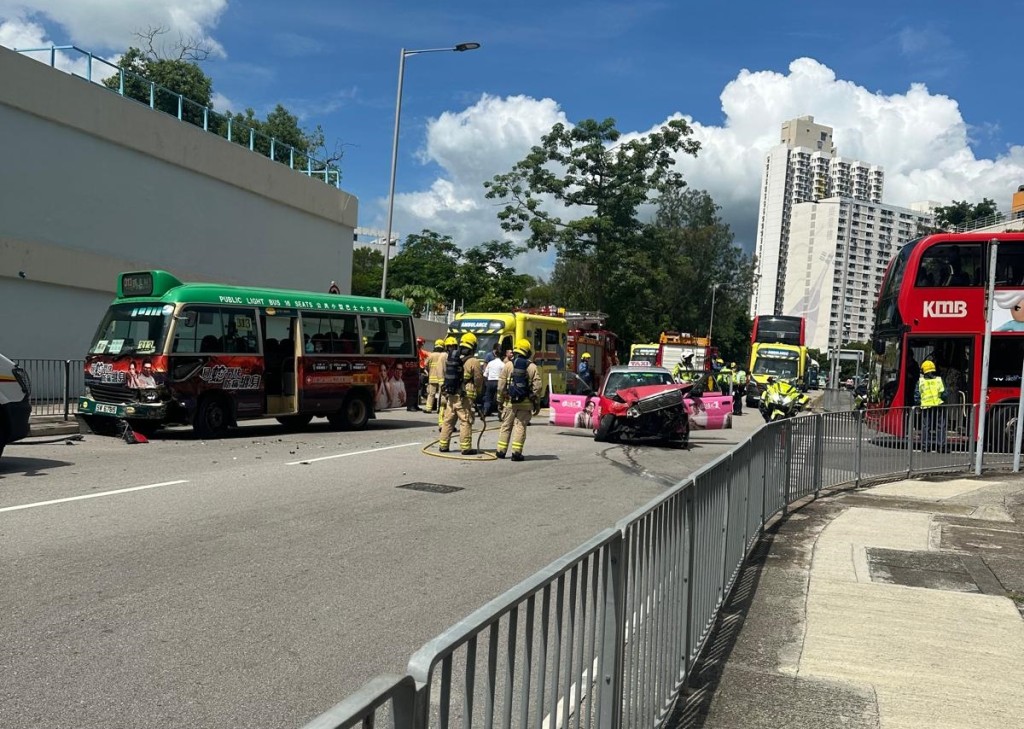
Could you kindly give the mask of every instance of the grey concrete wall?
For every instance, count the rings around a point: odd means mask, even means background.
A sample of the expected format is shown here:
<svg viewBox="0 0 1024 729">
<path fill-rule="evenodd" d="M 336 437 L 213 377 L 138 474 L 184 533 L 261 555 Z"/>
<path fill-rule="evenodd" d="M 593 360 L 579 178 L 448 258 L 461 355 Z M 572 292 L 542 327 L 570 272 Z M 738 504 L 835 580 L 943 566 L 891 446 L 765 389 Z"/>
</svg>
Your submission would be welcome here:
<svg viewBox="0 0 1024 729">
<path fill-rule="evenodd" d="M 357 224 L 358 201 L 353 196 L 141 104 L 0 47 L 0 126 L 6 144 L 0 171 L 0 301 L 7 321 L 0 335 L 0 351 L 12 357 L 80 358 L 116 285 L 116 273 L 129 269 L 163 268 L 183 279 L 325 291 L 334 279 L 345 293 L 350 289 L 353 232 Z"/>
</svg>

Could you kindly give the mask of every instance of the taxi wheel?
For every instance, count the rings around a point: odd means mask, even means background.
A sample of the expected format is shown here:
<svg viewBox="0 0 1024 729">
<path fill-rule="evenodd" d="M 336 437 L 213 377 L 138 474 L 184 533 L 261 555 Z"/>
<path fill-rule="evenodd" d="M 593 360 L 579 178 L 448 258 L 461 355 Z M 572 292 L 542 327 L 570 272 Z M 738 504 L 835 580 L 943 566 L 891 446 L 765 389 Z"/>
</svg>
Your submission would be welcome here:
<svg viewBox="0 0 1024 729">
<path fill-rule="evenodd" d="M 206 397 L 201 401 L 195 417 L 194 430 L 199 437 L 208 439 L 219 438 L 227 433 L 230 422 L 230 415 L 227 402 L 219 397 Z"/>
<path fill-rule="evenodd" d="M 606 442 L 613 439 L 612 431 L 615 424 L 616 417 L 610 414 L 602 417 L 598 426 L 594 434 L 594 440 L 597 442 Z"/>
</svg>

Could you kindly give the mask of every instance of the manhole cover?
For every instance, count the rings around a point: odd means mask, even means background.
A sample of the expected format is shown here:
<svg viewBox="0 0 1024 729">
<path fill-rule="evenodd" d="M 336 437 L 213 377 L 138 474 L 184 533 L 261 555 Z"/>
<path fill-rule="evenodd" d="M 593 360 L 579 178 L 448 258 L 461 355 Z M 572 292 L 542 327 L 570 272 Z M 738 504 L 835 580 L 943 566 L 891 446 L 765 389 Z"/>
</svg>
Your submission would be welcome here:
<svg viewBox="0 0 1024 729">
<path fill-rule="evenodd" d="M 464 488 L 447 485 L 433 483 L 419 482 L 414 482 L 400 485 L 397 488 L 433 493 L 444 494 L 451 493 L 463 490 Z"/>
</svg>

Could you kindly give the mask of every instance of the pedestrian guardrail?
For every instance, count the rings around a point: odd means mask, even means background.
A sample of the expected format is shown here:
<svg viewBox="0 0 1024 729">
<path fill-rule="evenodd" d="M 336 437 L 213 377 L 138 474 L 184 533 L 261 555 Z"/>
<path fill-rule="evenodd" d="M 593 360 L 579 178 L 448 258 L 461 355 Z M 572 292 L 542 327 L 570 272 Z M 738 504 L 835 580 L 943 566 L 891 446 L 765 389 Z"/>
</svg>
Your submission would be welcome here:
<svg viewBox="0 0 1024 729">
<path fill-rule="evenodd" d="M 205 131 L 210 132 L 279 163 L 286 164 L 292 169 L 340 188 L 341 172 L 339 168 L 277 138 L 258 131 L 253 127 L 237 120 L 230 114 L 223 114 L 166 87 L 74 45 L 52 46 L 37 48 L 13 48 L 16 52 L 27 55 L 57 68 L 59 60 L 64 65 L 70 65 L 76 60 L 85 60 L 84 80 L 98 83 L 103 80 L 103 75 L 116 80 L 116 84 L 103 86 L 126 98 L 148 105 L 151 109 L 168 114 Z"/>
<path fill-rule="evenodd" d="M 33 416 L 62 416 L 64 420 L 68 420 L 74 412 L 77 398 L 84 393 L 84 360 L 34 359 L 16 359 L 17 364 L 27 372 L 31 383 L 30 399 Z"/>
<path fill-rule="evenodd" d="M 824 489 L 934 473 L 971 471 L 974 462 L 976 406 L 949 405 L 924 411 L 918 407 L 808 415 L 767 425 L 731 450 L 635 512 L 486 605 L 422 647 L 411 657 L 405 678 L 379 677 L 309 724 L 304 729 L 342 729 L 386 725 L 401 729 L 522 727 L 592 729 L 658 726 L 667 718 L 701 654 L 744 563 L 769 524 L 797 502 L 814 498 Z M 1012 459 L 1011 408 L 994 407 L 988 416 L 994 427 L 983 456 L 987 468 L 1007 467 Z"/>
</svg>

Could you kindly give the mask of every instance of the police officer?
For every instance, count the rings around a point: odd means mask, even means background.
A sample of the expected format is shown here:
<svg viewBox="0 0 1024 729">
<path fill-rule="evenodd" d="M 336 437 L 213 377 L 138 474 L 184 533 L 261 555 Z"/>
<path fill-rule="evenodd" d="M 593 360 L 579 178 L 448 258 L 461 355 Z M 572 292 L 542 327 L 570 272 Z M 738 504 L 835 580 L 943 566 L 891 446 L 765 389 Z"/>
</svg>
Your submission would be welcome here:
<svg viewBox="0 0 1024 729">
<path fill-rule="evenodd" d="M 474 405 L 477 393 L 482 391 L 484 380 L 480 360 L 476 356 L 477 337 L 468 331 L 460 339 L 457 351 L 446 358 L 442 388 L 445 405 L 445 412 L 439 440 L 439 451 L 447 452 L 456 421 L 459 423 L 460 447 L 462 455 L 472 455 L 472 427 L 474 416 Z"/>
<path fill-rule="evenodd" d="M 732 395 L 733 375 L 733 371 L 732 366 L 725 366 L 723 363 L 718 372 L 718 383 L 722 394 L 727 395 Z"/>
<path fill-rule="evenodd" d="M 922 409 L 922 425 L 921 444 L 924 451 L 944 451 L 946 447 L 946 420 L 943 405 L 946 398 L 946 389 L 942 378 L 937 374 L 935 363 L 928 358 L 920 365 L 920 376 L 917 382 L 915 401 Z"/>
<path fill-rule="evenodd" d="M 530 359 L 532 351 L 529 341 L 521 338 L 514 344 L 512 361 L 506 362 L 499 380 L 498 389 L 498 400 L 501 411 L 501 427 L 499 432 L 496 454 L 498 458 L 504 458 L 509 447 L 509 441 L 511 437 L 512 461 L 524 461 L 522 453 L 526 438 L 526 430 L 533 414 L 539 412 L 539 399 L 542 388 L 542 383 L 538 368 Z"/>
<path fill-rule="evenodd" d="M 680 360 L 674 367 L 672 373 L 673 379 L 683 383 L 694 381 L 693 364 L 693 359 L 694 355 L 690 353 L 681 356 Z"/>
<path fill-rule="evenodd" d="M 447 357 L 445 351 L 443 338 L 434 341 L 433 351 L 428 355 L 426 366 L 428 378 L 426 404 L 426 412 L 434 412 L 440 400 L 440 387 L 443 381 L 444 361 Z"/>
<path fill-rule="evenodd" d="M 731 363 L 734 370 L 733 385 L 733 415 L 742 415 L 743 400 L 747 382 L 747 376 L 742 367 L 737 368 L 735 363 Z"/>
<path fill-rule="evenodd" d="M 590 389 L 593 390 L 593 372 L 590 365 L 591 355 L 589 352 L 584 352 L 581 356 L 577 372 L 578 376 L 583 384 Z"/>
</svg>

